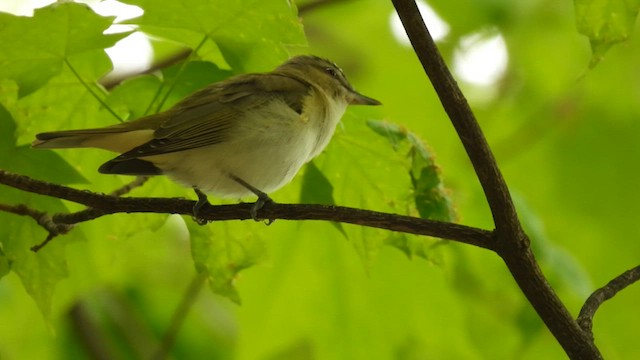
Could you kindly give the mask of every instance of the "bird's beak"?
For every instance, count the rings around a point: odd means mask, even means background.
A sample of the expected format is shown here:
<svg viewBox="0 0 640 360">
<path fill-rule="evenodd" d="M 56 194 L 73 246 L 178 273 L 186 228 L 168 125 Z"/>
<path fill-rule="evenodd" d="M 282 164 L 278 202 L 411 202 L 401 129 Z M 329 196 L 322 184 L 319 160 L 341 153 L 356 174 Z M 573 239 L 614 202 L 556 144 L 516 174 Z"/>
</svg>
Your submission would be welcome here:
<svg viewBox="0 0 640 360">
<path fill-rule="evenodd" d="M 349 94 L 348 98 L 349 102 L 349 104 L 354 105 L 381 105 L 381 102 L 372 98 L 368 97 L 357 92 L 352 90 Z"/>
</svg>

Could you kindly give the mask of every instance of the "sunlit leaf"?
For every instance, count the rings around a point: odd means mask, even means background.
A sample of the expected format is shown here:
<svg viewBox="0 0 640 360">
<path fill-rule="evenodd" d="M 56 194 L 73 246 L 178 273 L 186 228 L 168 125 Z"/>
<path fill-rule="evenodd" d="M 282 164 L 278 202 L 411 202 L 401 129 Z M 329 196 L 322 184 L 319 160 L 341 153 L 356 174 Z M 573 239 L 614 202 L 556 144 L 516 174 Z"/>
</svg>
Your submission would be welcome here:
<svg viewBox="0 0 640 360">
<path fill-rule="evenodd" d="M 51 5 L 47 7 L 35 10 L 33 17 L 22 17 L 0 12 L 0 42 L 4 48 L 0 54 L 0 78 L 11 78 L 19 84 L 19 96 L 22 97 L 35 91 L 60 72 L 65 61 L 71 56 L 92 50 L 103 49 L 112 46 L 128 33 L 110 34 L 102 34 L 112 24 L 113 18 L 103 17 L 96 14 L 86 5 L 68 2 L 64 2 Z"/>
<path fill-rule="evenodd" d="M 31 252 L 31 247 L 44 241 L 47 234 L 38 227 L 34 226 L 35 222 L 29 218 L 0 212 L 0 221 L 11 226 L 3 226 L 0 232 L 0 276 L 11 270 L 18 275 L 27 291 L 37 304 L 46 319 L 51 313 L 51 301 L 57 284 L 67 276 L 64 252 L 65 239 L 57 239 L 37 253 Z M 53 153 L 37 153 L 24 146 L 15 147 L 15 125 L 14 120 L 6 109 L 0 105 L 0 153 L 0 169 L 19 172 L 37 178 L 47 178 L 47 166 L 55 166 L 59 171 L 53 176 L 59 183 L 84 181 L 83 177 L 58 156 Z M 0 203 L 11 205 L 28 204 L 34 209 L 42 210 L 49 209 L 63 210 L 60 200 L 48 198 L 33 199 L 32 195 L 12 189 L 3 189 L 0 193 Z"/>
<path fill-rule="evenodd" d="M 287 46 L 296 45 L 304 45 L 306 42 L 294 3 L 286 0 L 272 1 L 255 0 L 251 1 L 209 1 L 187 0 L 160 3 L 154 0 L 129 0 L 125 2 L 145 8 L 144 16 L 129 22 L 140 25 L 145 32 L 183 43 L 194 49 L 199 50 L 211 40 L 229 65 L 238 72 L 253 70 L 269 70 L 287 57 Z"/>
<path fill-rule="evenodd" d="M 397 152 L 400 148 L 400 143 L 405 140 L 410 145 L 407 155 L 410 168 L 409 172 L 414 192 L 413 196 L 416 208 L 421 217 L 437 220 L 452 222 L 456 220 L 455 210 L 449 195 L 441 180 L 440 170 L 431 151 L 415 134 L 400 126 L 389 122 L 368 120 L 367 125 L 378 134 L 386 138 Z"/>
<path fill-rule="evenodd" d="M 234 284 L 240 272 L 260 262 L 265 257 L 265 246 L 264 241 L 257 231 L 234 232 L 235 224 L 218 224 L 212 223 L 205 226 L 198 226 L 193 221 L 189 225 L 191 237 L 191 251 L 197 272 L 206 275 L 209 284 L 212 291 L 227 298 L 240 305 L 241 299 Z M 249 224 L 245 221 L 244 225 L 262 226 L 264 224 Z"/>
<path fill-rule="evenodd" d="M 597 63 L 601 61 L 605 54 L 613 45 L 627 40 L 634 28 L 640 6 L 640 0 L 574 0 L 577 27 L 579 32 L 588 37 L 590 41 L 592 52 L 592 58 L 590 63 L 590 67 L 594 67 Z"/>
<path fill-rule="evenodd" d="M 3 357 L 19 359 L 70 359 L 90 357 L 78 330 L 77 304 L 105 299 L 84 321 L 100 315 L 91 340 L 104 341 L 110 348 L 125 347 L 134 358 L 149 358 L 174 317 L 176 308 L 195 274 L 192 255 L 214 289 L 244 303 L 240 307 L 206 290 L 200 293 L 180 325 L 169 359 L 211 358 L 244 360 L 294 358 L 373 360 L 425 358 L 444 359 L 554 359 L 566 357 L 506 270 L 502 261 L 493 253 L 460 244 L 343 224 L 347 239 L 327 222 L 278 220 L 269 227 L 249 221 L 216 222 L 187 231 L 188 217 L 153 214 L 116 214 L 79 224 L 70 234 L 54 239 L 48 252 L 34 254 L 28 249 L 47 235 L 32 219 L 0 212 L 0 277 L 0 334 Z M 464 224 L 489 229 L 494 225 L 484 195 L 462 146 L 411 48 L 399 44 L 388 27 L 394 6 L 389 1 L 299 2 L 300 14 L 286 1 L 149 1 L 139 1 L 150 20 L 140 28 L 153 36 L 156 60 L 163 60 L 175 50 L 197 49 L 187 61 L 131 79 L 107 91 L 95 83 L 111 68 L 111 63 L 88 25 L 73 21 L 91 41 L 71 46 L 76 53 L 63 55 L 83 79 L 125 121 L 158 109 L 157 102 L 148 107 L 160 88 L 160 100 L 172 89 L 164 108 L 199 86 L 237 72 L 270 70 L 286 58 L 290 43 L 300 43 L 302 22 L 312 47 L 292 50 L 317 54 L 338 62 L 356 89 L 385 103 L 379 107 L 350 107 L 327 150 L 313 161 L 324 195 L 331 193 L 336 204 L 414 216 L 447 217 L 446 203 L 419 205 L 418 192 L 429 198 L 443 181 Z M 449 61 L 462 36 L 498 28 L 509 47 L 509 66 L 502 81 L 487 87 L 464 89 L 511 190 L 518 192 L 530 210 L 516 204 L 545 275 L 573 314 L 578 311 L 587 293 L 638 262 L 637 215 L 640 211 L 640 168 L 633 162 L 640 157 L 640 105 L 634 73 L 638 63 L 638 41 L 627 41 L 606 64 L 576 83 L 584 65 L 584 43 L 576 35 L 575 9 L 571 3 L 547 1 L 428 1 L 452 31 L 438 46 Z M 59 56 L 42 53 L 43 41 L 58 46 L 66 24 L 53 22 L 46 34 L 32 35 L 26 27 L 6 40 L 7 31 L 19 23 L 2 16 L 3 47 L 0 62 L 12 59 L 0 72 L 0 101 L 11 116 L 0 124 L 0 167 L 47 180 L 107 193 L 132 178 L 97 174 L 96 167 L 116 155 L 94 149 L 38 151 L 28 148 L 36 132 L 108 125 L 119 122 L 86 89 Z M 638 287 L 628 287 L 600 309 L 594 327 L 596 343 L 606 358 L 640 359 L 636 338 L 639 326 Z M 57 200 L 0 185 L 0 204 L 21 204 L 52 213 L 68 210 Z M 129 195 L 133 196 L 184 197 L 194 200 L 194 193 L 158 176 Z M 612 13 L 622 2 L 591 2 L 610 40 L 631 21 L 632 12 L 625 13 L 626 21 L 599 15 Z M 305 179 L 305 170 L 290 184 L 269 196 L 281 203 L 299 202 Z M 379 135 L 366 125 L 366 118 L 402 121 L 401 129 L 383 126 Z M 24 1 L 0 1 L 2 10 Z M 125 302 L 99 294 L 119 294 Z M 82 209 L 80 205 L 64 202 L 70 209 Z M 48 324 L 40 319 L 49 310 Z"/>
<path fill-rule="evenodd" d="M 102 106 L 88 91 L 69 67 L 65 66 L 58 74 L 50 79 L 41 87 L 27 96 L 22 97 L 8 109 L 16 118 L 18 127 L 17 134 L 19 144 L 29 144 L 33 141 L 35 133 L 65 129 L 97 127 L 118 123 L 117 119 Z M 111 69 L 111 62 L 103 50 L 85 52 L 71 57 L 69 61 L 77 72 L 87 84 L 93 84 Z M 103 96 L 95 85 L 90 85 L 95 89 L 99 96 Z"/>
</svg>

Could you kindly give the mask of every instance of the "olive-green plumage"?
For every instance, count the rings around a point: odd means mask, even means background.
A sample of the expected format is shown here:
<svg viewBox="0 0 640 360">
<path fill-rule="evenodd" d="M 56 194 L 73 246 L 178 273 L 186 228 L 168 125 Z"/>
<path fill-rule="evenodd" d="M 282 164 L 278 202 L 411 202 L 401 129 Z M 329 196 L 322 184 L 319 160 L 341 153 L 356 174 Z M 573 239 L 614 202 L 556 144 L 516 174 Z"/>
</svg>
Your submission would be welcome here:
<svg viewBox="0 0 640 360">
<path fill-rule="evenodd" d="M 351 86 L 340 69 L 330 61 L 314 56 L 296 56 L 271 72 L 240 75 L 209 86 L 189 96 L 164 112 L 104 128 L 50 132 L 38 134 L 33 144 L 35 148 L 59 148 L 92 147 L 110 150 L 122 154 L 99 167 L 100 172 L 111 174 L 146 175 L 165 174 L 181 183 L 221 197 L 241 197 L 254 192 L 251 188 L 266 192 L 275 191 L 290 181 L 303 164 L 315 157 L 325 148 L 348 104 L 378 105 L 378 101 L 357 93 Z"/>
</svg>

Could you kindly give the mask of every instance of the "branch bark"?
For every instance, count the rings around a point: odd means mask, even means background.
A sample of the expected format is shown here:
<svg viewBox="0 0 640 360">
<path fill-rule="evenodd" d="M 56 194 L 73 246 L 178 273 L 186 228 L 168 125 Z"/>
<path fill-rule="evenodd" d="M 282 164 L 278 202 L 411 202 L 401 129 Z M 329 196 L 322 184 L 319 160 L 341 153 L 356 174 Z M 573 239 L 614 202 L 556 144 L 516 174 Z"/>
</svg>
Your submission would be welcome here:
<svg viewBox="0 0 640 360">
<path fill-rule="evenodd" d="M 606 285 L 592 293 L 586 301 L 581 310 L 577 320 L 582 329 L 593 339 L 592 327 L 594 314 L 604 302 L 612 298 L 620 291 L 640 280 L 640 265 L 626 271 L 612 280 Z"/>
<path fill-rule="evenodd" d="M 485 230 L 462 225 L 393 214 L 338 206 L 285 204 L 269 203 L 260 210 L 259 217 L 266 219 L 305 220 L 319 220 L 340 222 L 407 233 L 437 237 L 493 250 L 492 232 Z M 75 224 L 115 213 L 159 213 L 192 215 L 195 201 L 176 198 L 145 198 L 119 197 L 95 193 L 37 180 L 24 176 L 0 170 L 0 183 L 25 191 L 58 198 L 85 205 L 91 208 L 79 212 L 66 214 L 57 214 L 50 216 L 56 224 Z M 210 221 L 223 220 L 245 220 L 250 219 L 251 202 L 231 205 L 204 206 L 198 214 L 199 218 Z"/>
<path fill-rule="evenodd" d="M 540 317 L 570 357 L 576 359 L 601 359 L 602 357 L 592 340 L 578 325 L 544 277 L 531 250 L 529 240 L 523 230 L 505 181 L 489 146 L 477 121 L 468 103 L 439 52 L 422 18 L 414 0 L 391 0 L 401 20 L 417 56 L 432 84 L 463 145 L 478 177 L 493 216 L 495 227 L 495 249 L 504 261 L 515 280 Z"/>
</svg>

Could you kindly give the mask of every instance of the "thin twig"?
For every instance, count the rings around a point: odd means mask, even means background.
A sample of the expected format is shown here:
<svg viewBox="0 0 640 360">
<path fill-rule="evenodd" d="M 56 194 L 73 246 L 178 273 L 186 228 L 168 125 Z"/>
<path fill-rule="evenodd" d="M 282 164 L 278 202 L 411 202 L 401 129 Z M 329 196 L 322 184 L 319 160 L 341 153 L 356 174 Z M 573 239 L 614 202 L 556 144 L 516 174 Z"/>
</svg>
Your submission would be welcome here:
<svg viewBox="0 0 640 360">
<path fill-rule="evenodd" d="M 592 340 L 583 332 L 545 278 L 531 250 L 528 238 L 523 230 L 507 187 L 496 161 L 480 127 L 464 96 L 444 61 L 423 20 L 414 0 L 391 0 L 398 14 L 417 55 L 458 135 L 473 166 L 484 192 L 495 223 L 495 242 L 492 246 L 504 261 L 516 282 L 546 325 L 570 357 L 578 359 L 601 359 L 602 357 Z"/>
<path fill-rule="evenodd" d="M 115 74 L 111 73 L 99 80 L 99 84 L 107 90 L 111 90 L 126 80 L 148 74 L 152 74 L 159 70 L 165 69 L 188 58 L 191 53 L 191 49 L 182 49 L 177 52 L 157 61 L 148 68 L 141 71 L 119 73 Z"/>
<path fill-rule="evenodd" d="M 115 117 L 118 121 L 123 122 L 124 120 L 108 105 L 84 80 L 72 65 L 67 58 L 64 62 L 78 80 L 93 97 L 108 111 Z"/>
<path fill-rule="evenodd" d="M 604 286 L 598 289 L 589 296 L 582 308 L 577 319 L 578 322 L 581 328 L 593 338 L 592 326 L 595 313 L 604 302 L 612 298 L 620 291 L 640 280 L 640 265 L 626 271 L 612 280 Z"/>
<path fill-rule="evenodd" d="M 156 106 L 155 113 L 159 113 L 167 100 L 178 83 L 179 78 L 183 73 L 186 68 L 189 59 L 196 55 L 199 51 L 209 39 L 209 35 L 205 35 L 196 47 L 188 55 L 182 63 L 178 69 L 176 74 L 170 82 L 168 88 L 166 92 L 160 101 Z M 160 95 L 163 89 L 165 88 L 166 82 L 164 82 L 159 86 L 157 91 L 145 112 L 145 115 L 149 114 L 153 105 Z"/>
<path fill-rule="evenodd" d="M 18 215 L 31 217 L 42 227 L 49 232 L 44 241 L 32 247 L 31 251 L 38 252 L 52 240 L 59 235 L 65 234 L 72 230 L 75 222 L 63 221 L 66 219 L 87 219 L 85 221 L 102 216 L 104 213 L 96 209 L 91 208 L 72 213 L 59 213 L 51 215 L 45 212 L 33 209 L 23 204 L 13 205 L 4 204 L 0 203 L 0 211 L 8 212 Z M 113 191 L 110 196 L 118 197 L 126 194 L 135 188 L 142 186 L 150 178 L 145 176 L 140 176 L 131 182 Z"/>
<path fill-rule="evenodd" d="M 134 180 L 111 192 L 110 195 L 112 196 L 119 197 L 127 194 L 137 187 L 141 187 L 142 186 L 149 180 L 149 176 L 137 176 Z"/>
<path fill-rule="evenodd" d="M 457 224 L 373 211 L 337 206 L 286 204 L 269 203 L 260 210 L 259 217 L 267 219 L 300 220 L 317 220 L 341 222 L 419 235 L 431 236 L 455 241 L 493 250 L 494 241 L 492 232 L 485 230 Z M 106 215 L 124 212 L 129 213 L 159 213 L 192 215 L 195 201 L 173 198 L 145 198 L 117 197 L 80 190 L 29 178 L 29 177 L 0 170 L 0 183 L 25 191 L 58 198 L 82 204 L 91 208 L 77 213 L 65 214 L 56 214 L 53 218 L 54 222 L 65 224 L 76 224 Z M 232 205 L 204 206 L 198 214 L 200 218 L 211 221 L 232 220 L 246 220 L 251 218 L 250 211 L 253 204 L 243 203 Z"/>
<path fill-rule="evenodd" d="M 37 252 L 54 238 L 59 235 L 68 233 L 73 227 L 74 225 L 57 223 L 48 213 L 33 209 L 23 204 L 14 205 L 0 204 L 0 211 L 12 213 L 18 215 L 31 217 L 33 219 L 49 233 L 42 243 L 35 245 L 31 248 L 32 251 Z"/>
</svg>

